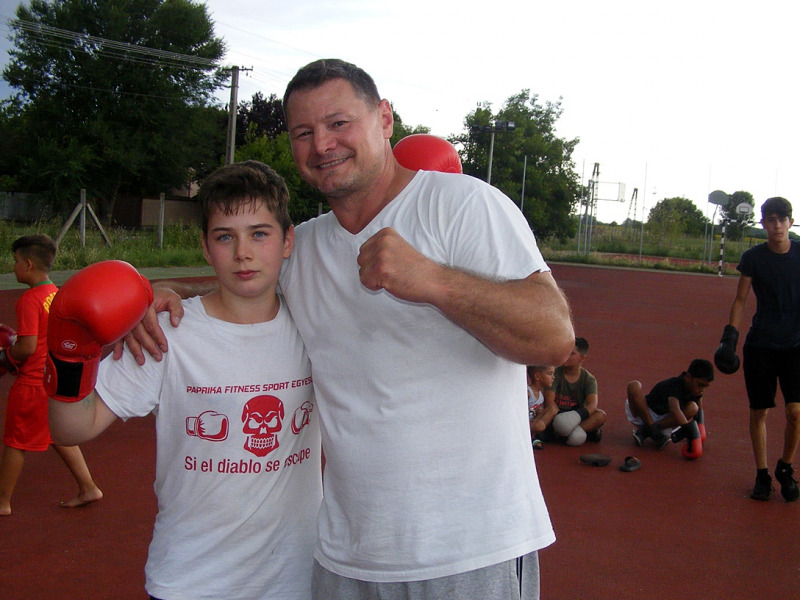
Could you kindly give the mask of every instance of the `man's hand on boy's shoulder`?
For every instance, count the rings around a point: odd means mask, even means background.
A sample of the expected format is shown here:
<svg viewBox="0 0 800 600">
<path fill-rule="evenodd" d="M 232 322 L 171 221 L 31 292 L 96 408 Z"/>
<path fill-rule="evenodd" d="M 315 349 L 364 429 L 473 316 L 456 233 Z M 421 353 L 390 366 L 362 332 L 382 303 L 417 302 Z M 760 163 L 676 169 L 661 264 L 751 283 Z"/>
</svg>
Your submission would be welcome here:
<svg viewBox="0 0 800 600">
<path fill-rule="evenodd" d="M 169 286 L 169 282 L 156 282 L 153 286 L 154 300 L 140 323 L 121 340 L 115 343 L 113 353 L 114 360 L 119 360 L 122 356 L 125 344 L 139 366 L 144 364 L 146 360 L 145 351 L 157 361 L 162 360 L 164 352 L 168 351 L 167 339 L 159 323 L 157 313 L 165 311 L 169 312 L 171 325 L 177 328 L 184 313 L 181 297 Z"/>
</svg>

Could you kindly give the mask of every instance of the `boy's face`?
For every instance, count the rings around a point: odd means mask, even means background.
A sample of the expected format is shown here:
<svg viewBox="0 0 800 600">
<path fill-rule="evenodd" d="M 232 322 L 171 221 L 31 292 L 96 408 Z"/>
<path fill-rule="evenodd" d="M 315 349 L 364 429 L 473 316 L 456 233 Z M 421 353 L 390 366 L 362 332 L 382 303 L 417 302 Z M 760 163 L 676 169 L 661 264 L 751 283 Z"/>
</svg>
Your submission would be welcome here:
<svg viewBox="0 0 800 600">
<path fill-rule="evenodd" d="M 32 267 L 31 261 L 22 256 L 19 250 L 15 250 L 14 255 L 15 262 L 14 264 L 13 271 L 18 282 L 23 283 L 27 283 L 27 279 Z"/>
<path fill-rule="evenodd" d="M 698 398 L 702 397 L 704 392 L 711 384 L 711 383 L 708 379 L 689 376 L 687 382 L 688 390 L 693 397 Z"/>
<path fill-rule="evenodd" d="M 577 347 L 574 347 L 565 363 L 562 365 L 565 367 L 580 365 L 585 360 L 586 356 L 579 351 Z"/>
<path fill-rule="evenodd" d="M 552 388 L 554 380 L 555 367 L 549 366 L 541 371 L 537 371 L 534 375 L 536 379 L 540 382 L 543 388 Z"/>
<path fill-rule="evenodd" d="M 227 215 L 215 210 L 209 215 L 208 228 L 203 242 L 204 256 L 216 273 L 221 287 L 238 296 L 249 298 L 274 294 L 283 259 L 288 258 L 292 252 L 294 239 L 294 228 L 287 230 L 285 236 L 274 214 L 260 202 L 241 204 L 234 213 Z"/>
<path fill-rule="evenodd" d="M 774 243 L 781 243 L 789 240 L 789 230 L 793 224 L 793 220 L 787 216 L 780 216 L 777 214 L 770 214 L 762 219 L 761 224 L 767 232 L 768 240 Z"/>
</svg>

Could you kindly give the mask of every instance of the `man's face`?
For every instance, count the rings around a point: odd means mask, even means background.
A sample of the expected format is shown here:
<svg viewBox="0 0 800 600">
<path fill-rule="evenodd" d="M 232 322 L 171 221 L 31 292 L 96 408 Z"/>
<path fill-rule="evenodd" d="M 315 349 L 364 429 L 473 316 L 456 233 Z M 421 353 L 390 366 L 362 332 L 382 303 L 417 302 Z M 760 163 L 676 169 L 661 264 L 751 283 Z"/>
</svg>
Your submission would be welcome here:
<svg viewBox="0 0 800 600">
<path fill-rule="evenodd" d="M 303 179 L 331 199 L 343 198 L 370 190 L 387 165 L 392 151 L 388 141 L 392 133 L 393 123 L 391 108 L 385 99 L 376 108 L 356 94 L 350 83 L 343 79 L 333 79 L 316 88 L 292 92 L 287 102 L 286 113 L 293 157 Z"/>
</svg>

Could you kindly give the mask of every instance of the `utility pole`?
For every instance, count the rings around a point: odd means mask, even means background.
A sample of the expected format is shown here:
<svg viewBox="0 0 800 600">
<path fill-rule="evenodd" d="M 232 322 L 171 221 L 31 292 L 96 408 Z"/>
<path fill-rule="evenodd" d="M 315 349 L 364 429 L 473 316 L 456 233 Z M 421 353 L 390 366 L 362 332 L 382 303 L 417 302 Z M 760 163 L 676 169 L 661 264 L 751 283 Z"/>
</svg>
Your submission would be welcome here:
<svg viewBox="0 0 800 600">
<path fill-rule="evenodd" d="M 234 160 L 234 156 L 236 137 L 236 121 L 238 101 L 238 83 L 240 70 L 247 71 L 253 70 L 252 68 L 248 69 L 236 66 L 231 67 L 231 93 L 228 114 L 228 124 L 226 146 L 226 153 L 225 164 L 231 164 Z"/>
<path fill-rule="evenodd" d="M 231 71 L 231 93 L 229 105 L 228 125 L 226 147 L 226 153 L 225 164 L 229 164 L 233 163 L 235 144 L 237 104 L 239 67 L 234 66 Z"/>
</svg>

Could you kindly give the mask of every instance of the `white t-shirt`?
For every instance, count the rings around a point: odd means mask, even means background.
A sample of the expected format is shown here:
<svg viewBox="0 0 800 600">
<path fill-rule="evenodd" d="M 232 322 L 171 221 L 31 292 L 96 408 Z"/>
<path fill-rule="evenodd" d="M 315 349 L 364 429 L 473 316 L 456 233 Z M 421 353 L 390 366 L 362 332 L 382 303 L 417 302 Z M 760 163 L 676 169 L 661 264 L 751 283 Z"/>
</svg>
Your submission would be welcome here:
<svg viewBox="0 0 800 600">
<path fill-rule="evenodd" d="M 231 324 L 208 316 L 199 297 L 184 301 L 185 315 L 178 329 L 169 326 L 164 312 L 160 321 L 170 346 L 161 363 L 150 359 L 140 369 L 127 352 L 121 361 L 102 361 L 96 389 L 110 409 L 122 419 L 156 413 L 157 455 L 155 490 L 158 500 L 158 512 L 145 572 L 147 593 L 163 599 L 206 598 L 301 600 L 310 599 L 310 577 L 315 533 L 315 520 L 321 498 L 320 439 L 309 361 L 292 318 L 283 302 L 274 320 L 252 325 Z"/>
<path fill-rule="evenodd" d="M 390 226 L 422 253 L 440 263 L 515 280 L 548 269 L 535 244 L 534 237 L 518 208 L 498 190 L 467 176 L 422 171 L 356 236 L 342 229 L 332 212 L 297 226 L 295 252 L 282 271 L 281 286 L 308 349 L 312 363 L 326 457 L 325 490 L 318 528 L 320 537 L 314 556 L 324 567 L 343 576 L 370 581 L 412 581 L 452 575 L 509 560 L 552 543 L 554 537 L 532 457 L 526 411 L 525 367 L 499 357 L 431 306 L 401 301 L 384 291 L 372 292 L 360 283 L 356 259 L 361 245 L 381 228 Z"/>
<path fill-rule="evenodd" d="M 534 392 L 533 388 L 529 387 L 527 388 L 528 400 L 529 420 L 533 420 L 541 411 L 543 409 L 544 401 L 543 391 Z"/>
</svg>

